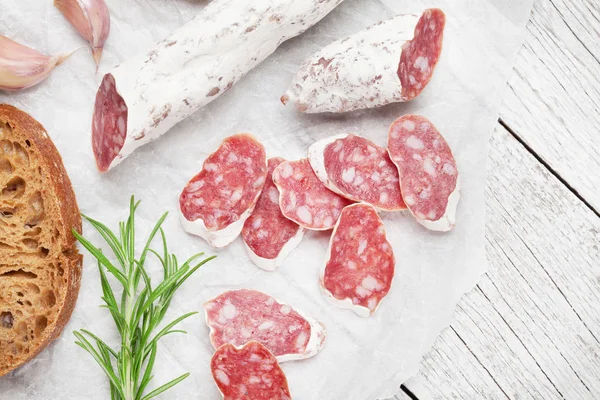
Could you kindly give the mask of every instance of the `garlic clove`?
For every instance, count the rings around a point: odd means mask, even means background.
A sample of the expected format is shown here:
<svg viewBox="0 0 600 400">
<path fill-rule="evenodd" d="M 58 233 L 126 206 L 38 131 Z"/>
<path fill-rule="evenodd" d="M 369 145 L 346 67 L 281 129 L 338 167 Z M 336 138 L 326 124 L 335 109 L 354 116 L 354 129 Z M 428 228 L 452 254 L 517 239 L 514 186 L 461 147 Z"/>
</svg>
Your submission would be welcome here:
<svg viewBox="0 0 600 400">
<path fill-rule="evenodd" d="M 97 66 L 99 65 L 104 45 L 110 30 L 110 15 L 109 10 L 104 0 L 55 0 L 54 4 L 71 24 L 80 34 L 82 37 L 88 41 L 92 49 L 93 56 Z"/>
<path fill-rule="evenodd" d="M 99 65 L 102 54 L 103 48 L 101 47 L 97 47 L 99 48 L 93 48 L 92 50 L 92 54 L 94 59 L 97 66 Z"/>
<path fill-rule="evenodd" d="M 35 50 L 14 41 L 5 36 L 0 35 L 0 90 L 13 91 L 28 88 L 38 84 L 47 78 L 54 68 L 69 58 L 72 53 L 53 56 L 44 55 Z"/>
</svg>

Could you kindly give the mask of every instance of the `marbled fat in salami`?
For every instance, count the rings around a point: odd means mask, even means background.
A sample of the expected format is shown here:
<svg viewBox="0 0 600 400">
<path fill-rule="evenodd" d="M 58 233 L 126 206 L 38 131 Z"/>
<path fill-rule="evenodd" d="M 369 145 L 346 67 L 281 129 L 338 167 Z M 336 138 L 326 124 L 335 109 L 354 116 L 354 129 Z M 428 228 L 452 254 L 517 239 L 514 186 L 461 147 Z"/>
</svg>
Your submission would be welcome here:
<svg viewBox="0 0 600 400">
<path fill-rule="evenodd" d="M 275 168 L 285 160 L 280 157 L 268 159 L 268 173 L 265 185 L 254 210 L 251 216 L 246 220 L 242 232 L 242 237 L 252 261 L 261 268 L 268 271 L 272 271 L 278 268 L 286 257 L 299 245 L 304 233 L 304 229 L 294 222 L 284 217 L 279 206 L 279 192 L 272 179 L 272 174 Z"/>
<path fill-rule="evenodd" d="M 183 190 L 179 199 L 182 225 L 187 231 L 203 238 L 214 247 L 223 247 L 232 242 L 240 233 L 246 220 L 251 214 L 263 188 L 267 175 L 267 167 L 265 150 L 262 144 L 249 134 L 238 134 L 225 139 L 218 149 L 205 160 L 202 171 L 192 178 Z"/>
<path fill-rule="evenodd" d="M 309 160 L 316 175 L 327 188 L 350 200 L 368 203 L 381 210 L 391 211 L 404 210 L 406 206 L 403 201 L 399 184 L 398 170 L 389 157 L 387 150 L 364 138 L 350 134 L 344 134 L 327 138 L 313 144 L 309 149 Z"/>
<path fill-rule="evenodd" d="M 206 322 L 210 329 L 210 341 L 216 349 L 227 342 L 238 346 L 254 340 L 263 344 L 276 356 L 279 362 L 309 358 L 315 355 L 323 348 L 326 337 L 325 327 L 319 322 L 309 317 L 304 316 L 287 304 L 280 303 L 270 296 L 258 291 L 246 289 L 239 289 L 225 292 L 204 304 Z"/>
<path fill-rule="evenodd" d="M 421 93 L 431 79 L 435 68 L 441 56 L 445 19 L 444 13 L 438 9 L 427 9 L 423 13 L 399 15 L 391 19 L 377 23 L 362 31 L 332 43 L 316 53 L 303 63 L 290 86 L 280 100 L 285 104 L 292 102 L 300 112 L 313 113 L 333 112 L 338 113 L 361 109 L 377 107 L 396 102 L 405 102 L 411 100 Z"/>
<path fill-rule="evenodd" d="M 291 397 L 286 376 L 273 355 L 260 343 L 252 341 L 240 347 L 229 344 L 225 344 L 217 349 L 211 360 L 211 371 L 215 382 L 224 399 L 225 400 L 291 400 Z"/>
<path fill-rule="evenodd" d="M 357 203 L 344 208 L 330 240 L 328 256 L 321 278 L 321 286 L 327 298 L 340 307 L 350 309 L 359 315 L 365 317 L 372 315 L 377 309 L 380 303 L 390 290 L 395 270 L 395 260 L 392 248 L 386 237 L 385 228 L 374 207 L 364 203 Z"/>
<path fill-rule="evenodd" d="M 114 77 L 110 74 L 106 74 L 103 79 L 96 96 L 95 105 L 95 112 L 93 117 L 92 130 L 92 144 L 97 164 L 99 170 L 103 171 L 107 170 L 113 159 L 121 157 L 119 153 L 124 143 L 126 138 L 128 114 L 128 109 L 123 99 L 117 91 Z"/>
<path fill-rule="evenodd" d="M 398 69 L 398 75 L 401 81 L 403 98 L 410 100 L 419 95 L 429 82 L 433 76 L 433 72 L 440 58 L 443 44 L 443 34 L 445 26 L 445 14 L 439 9 L 428 9 L 421 16 L 414 30 L 414 38 L 406 43 L 402 46 L 402 53 Z"/>
<path fill-rule="evenodd" d="M 397 120 L 391 125 L 388 137 L 388 149 L 391 159 L 398 167 L 400 178 L 400 184 L 404 200 L 408 208 L 420 223 L 429 229 L 437 231 L 449 231 L 454 227 L 456 219 L 456 210 L 460 195 L 460 184 L 457 166 L 452 151 L 445 140 L 433 124 L 424 117 L 415 115 L 405 115 Z"/>
<path fill-rule="evenodd" d="M 286 161 L 279 165 L 273 173 L 273 180 L 280 192 L 280 208 L 285 217 L 310 230 L 328 230 L 333 228 L 343 208 L 352 202 L 327 189 L 315 174 L 308 159 L 302 159 L 297 161 Z"/>
</svg>

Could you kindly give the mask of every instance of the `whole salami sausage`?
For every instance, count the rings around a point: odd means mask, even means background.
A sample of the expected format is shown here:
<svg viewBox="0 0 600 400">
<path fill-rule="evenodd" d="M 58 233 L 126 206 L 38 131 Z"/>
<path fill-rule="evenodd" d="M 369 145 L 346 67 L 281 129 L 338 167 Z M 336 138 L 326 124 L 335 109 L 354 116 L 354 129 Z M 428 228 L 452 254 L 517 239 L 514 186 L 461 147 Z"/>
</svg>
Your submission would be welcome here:
<svg viewBox="0 0 600 400">
<path fill-rule="evenodd" d="M 443 137 L 432 123 L 424 117 L 415 115 L 405 115 L 394 122 L 390 128 L 388 138 L 388 149 L 391 159 L 398 167 L 400 179 L 400 185 L 406 205 L 418 222 L 430 230 L 439 231 L 449 231 L 454 227 L 456 219 L 456 211 L 460 196 L 460 182 L 457 166 L 452 151 Z"/>
<path fill-rule="evenodd" d="M 310 147 L 308 152 L 310 163 L 316 175 L 328 189 L 350 200 L 369 203 L 378 209 L 388 211 L 396 211 L 406 209 L 401 193 L 399 183 L 398 170 L 389 157 L 387 150 L 364 138 L 350 134 L 337 135 L 317 142 Z"/>
<path fill-rule="evenodd" d="M 252 261 L 260 268 L 269 271 L 274 271 L 281 265 L 283 261 L 300 243 L 304 234 L 304 229 L 294 222 L 284 217 L 279 206 L 279 192 L 272 179 L 272 174 L 275 168 L 285 160 L 280 157 L 268 159 L 268 173 L 266 182 L 252 215 L 246 220 L 242 232 L 242 237 Z"/>
<path fill-rule="evenodd" d="M 273 180 L 280 193 L 280 208 L 285 217 L 310 230 L 328 230 L 333 228 L 343 208 L 351 202 L 326 188 L 315 174 L 308 159 L 302 159 L 297 161 L 287 161 L 280 164 L 273 173 Z"/>
<path fill-rule="evenodd" d="M 202 171 L 192 178 L 181 193 L 179 201 L 181 214 L 181 221 L 184 229 L 203 238 L 214 247 L 224 247 L 233 241 L 240 233 L 246 220 L 251 214 L 264 186 L 267 174 L 266 154 L 263 145 L 252 136 L 248 134 L 238 134 L 225 139 L 217 150 L 205 160 Z"/>
<path fill-rule="evenodd" d="M 291 397 L 286 376 L 273 355 L 260 343 L 252 341 L 239 348 L 231 344 L 225 344 L 217 349 L 211 360 L 211 371 L 215 382 L 224 400 L 291 400 Z"/>
<path fill-rule="evenodd" d="M 92 123 L 92 145 L 99 171 L 106 171 L 115 166 L 139 147 L 159 137 L 176 124 L 229 90 L 236 82 L 275 51 L 281 43 L 304 32 L 339 5 L 344 0 L 257 0 L 250 2 L 243 0 L 213 0 L 194 18 L 148 52 L 137 56 L 121 64 L 105 75 L 97 92 Z"/>
<path fill-rule="evenodd" d="M 326 338 L 326 333 L 324 325 L 312 318 L 303 316 L 300 312 L 266 294 L 254 290 L 240 289 L 225 292 L 204 304 L 206 322 L 210 329 L 210 340 L 215 348 L 227 343 L 242 345 L 252 340 L 258 341 L 268 348 L 277 358 L 279 362 L 309 358 L 320 352 L 324 345 Z"/>
<path fill-rule="evenodd" d="M 386 237 L 384 225 L 373 206 L 363 203 L 358 203 L 346 207 L 342 213 L 331 237 L 326 264 L 322 271 L 320 284 L 327 298 L 339 307 L 350 309 L 362 317 L 368 317 L 376 311 L 380 303 L 390 290 L 395 270 L 395 260 L 392 248 Z"/>
<path fill-rule="evenodd" d="M 403 102 L 411 100 L 421 93 L 431 79 L 441 54 L 446 15 L 440 9 L 429 9 L 418 15 L 410 14 L 397 16 L 389 20 L 381 22 L 353 35 L 334 42 L 312 56 L 303 63 L 288 90 L 281 100 L 284 104 L 293 103 L 299 111 L 309 113 L 333 112 L 338 113 L 381 106 L 395 102 Z"/>
</svg>

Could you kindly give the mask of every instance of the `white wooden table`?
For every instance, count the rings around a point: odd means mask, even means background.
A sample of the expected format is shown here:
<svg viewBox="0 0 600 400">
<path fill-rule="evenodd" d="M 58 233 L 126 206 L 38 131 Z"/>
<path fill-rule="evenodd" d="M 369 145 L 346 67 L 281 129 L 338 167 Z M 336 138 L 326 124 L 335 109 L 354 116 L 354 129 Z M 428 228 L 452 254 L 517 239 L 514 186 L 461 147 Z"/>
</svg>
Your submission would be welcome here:
<svg viewBox="0 0 600 400">
<path fill-rule="evenodd" d="M 490 271 L 480 281 L 476 288 L 459 303 L 453 324 L 444 331 L 422 363 L 420 373 L 405 384 L 398 399 L 600 399 L 600 2 L 596 0 L 536 0 L 528 27 L 528 37 L 518 56 L 508 85 L 498 123 L 492 138 L 488 163 L 487 198 L 487 250 Z"/>
</svg>

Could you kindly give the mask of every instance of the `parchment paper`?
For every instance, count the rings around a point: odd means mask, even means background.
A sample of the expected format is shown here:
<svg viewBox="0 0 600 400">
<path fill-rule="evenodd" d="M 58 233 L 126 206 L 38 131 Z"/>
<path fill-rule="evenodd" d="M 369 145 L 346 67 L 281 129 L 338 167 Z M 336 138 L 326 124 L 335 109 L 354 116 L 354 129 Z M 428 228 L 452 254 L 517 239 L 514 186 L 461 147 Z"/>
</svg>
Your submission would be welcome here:
<svg viewBox="0 0 600 400">
<path fill-rule="evenodd" d="M 125 218 L 130 194 L 142 200 L 137 223 L 140 239 L 164 210 L 172 212 L 165 225 L 171 250 L 182 259 L 201 250 L 219 257 L 193 276 L 175 297 L 166 321 L 192 310 L 201 310 L 201 303 L 227 289 L 245 287 L 262 290 L 322 320 L 328 328 L 328 342 L 322 353 L 307 361 L 283 363 L 294 399 L 373 399 L 394 396 L 401 384 L 417 371 L 421 359 L 442 329 L 451 322 L 453 310 L 461 295 L 472 288 L 486 268 L 484 244 L 484 187 L 488 137 L 495 123 L 502 94 L 515 55 L 522 42 L 532 0 L 348 0 L 309 32 L 284 44 L 279 51 L 218 100 L 171 130 L 167 135 L 137 152 L 106 176 L 97 172 L 90 144 L 90 126 L 95 93 L 103 72 L 137 52 L 145 51 L 200 10 L 208 2 L 187 0 L 107 0 L 112 16 L 112 29 L 98 74 L 88 49 L 81 50 L 56 70 L 47 82 L 18 94 L 0 93 L 0 100 L 29 112 L 45 126 L 63 157 L 77 195 L 81 211 L 115 228 L 118 220 Z M 385 146 L 387 128 L 394 119 L 407 112 L 424 114 L 436 124 L 455 152 L 463 184 L 457 228 L 447 235 L 427 232 L 406 213 L 389 213 L 382 215 L 397 258 L 397 271 L 392 289 L 375 316 L 367 320 L 328 304 L 318 289 L 318 276 L 328 244 L 328 233 L 309 233 L 277 273 L 262 272 L 249 261 L 240 238 L 227 248 L 216 252 L 200 239 L 185 233 L 178 223 L 177 199 L 185 183 L 200 170 L 203 160 L 226 136 L 243 131 L 251 132 L 262 140 L 271 156 L 279 155 L 291 159 L 303 158 L 310 143 L 330 135 L 353 131 Z M 278 101 L 302 60 L 331 41 L 399 13 L 414 12 L 434 6 L 444 9 L 448 20 L 442 59 L 430 85 L 414 102 L 340 116 L 304 116 Z M 0 397 L 14 399 L 105 399 L 109 397 L 107 380 L 89 355 L 74 344 L 73 329 L 87 328 L 116 345 L 115 327 L 107 311 L 99 308 L 101 292 L 95 259 L 86 254 L 80 296 L 74 313 L 62 336 L 33 361 L 0 380 Z M 153 388 L 189 370 L 192 376 L 161 397 L 165 399 L 216 399 L 220 397 L 210 375 L 209 362 L 213 349 L 201 314 L 181 324 L 190 334 L 165 337 L 157 357 Z M 50 54 L 73 49 L 85 43 L 48 0 L 3 0 L 0 12 L 0 33 Z M 86 224 L 85 233 L 94 243 L 101 243 L 99 236 Z M 156 273 L 160 265 L 150 264 Z"/>
</svg>

